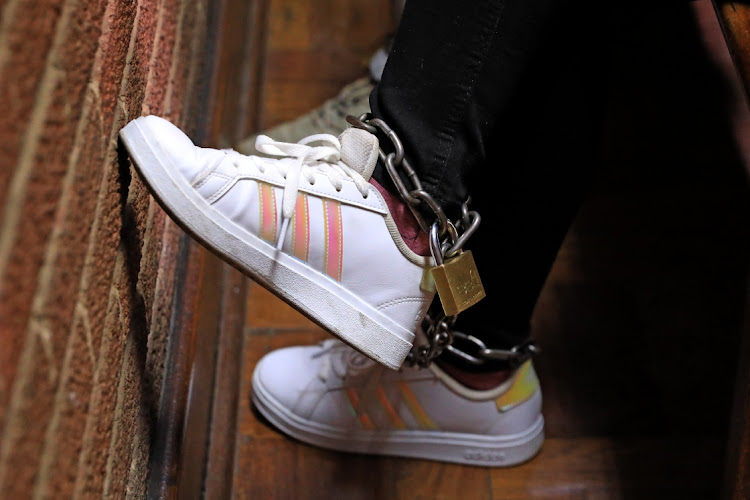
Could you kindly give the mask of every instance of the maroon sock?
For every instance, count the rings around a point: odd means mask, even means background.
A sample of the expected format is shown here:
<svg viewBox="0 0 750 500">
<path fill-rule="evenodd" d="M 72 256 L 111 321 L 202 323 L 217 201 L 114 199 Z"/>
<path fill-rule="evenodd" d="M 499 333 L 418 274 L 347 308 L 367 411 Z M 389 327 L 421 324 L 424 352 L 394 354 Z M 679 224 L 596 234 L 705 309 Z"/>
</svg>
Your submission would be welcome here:
<svg viewBox="0 0 750 500">
<path fill-rule="evenodd" d="M 471 389 L 478 390 L 490 390 L 495 388 L 504 382 L 510 377 L 512 370 L 508 369 L 504 370 L 480 373 L 476 373 L 465 371 L 450 364 L 439 358 L 433 361 L 445 372 L 463 385 Z"/>
<path fill-rule="evenodd" d="M 383 187 L 374 179 L 370 179 L 370 183 L 374 185 L 384 198 L 393 218 L 401 236 L 408 247 L 417 254 L 423 256 L 429 256 L 430 254 L 428 235 L 420 227 L 416 219 L 406 203 L 402 200 L 400 196 L 392 194 Z"/>
</svg>

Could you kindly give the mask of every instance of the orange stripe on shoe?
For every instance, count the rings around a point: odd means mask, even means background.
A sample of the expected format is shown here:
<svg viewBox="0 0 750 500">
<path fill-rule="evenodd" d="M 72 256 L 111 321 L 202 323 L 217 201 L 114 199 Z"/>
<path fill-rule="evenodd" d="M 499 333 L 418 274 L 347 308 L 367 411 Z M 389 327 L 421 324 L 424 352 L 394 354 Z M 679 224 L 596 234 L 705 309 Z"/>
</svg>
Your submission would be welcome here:
<svg viewBox="0 0 750 500">
<path fill-rule="evenodd" d="M 298 193 L 296 203 L 294 217 L 292 221 L 292 255 L 307 263 L 309 255 L 309 220 L 308 197 L 305 193 Z"/>
<path fill-rule="evenodd" d="M 366 413 L 362 411 L 357 393 L 355 392 L 353 388 L 348 388 L 346 392 L 354 415 L 357 417 L 363 428 L 370 430 L 374 430 L 376 428 L 374 424 Z"/>
<path fill-rule="evenodd" d="M 259 188 L 260 218 L 260 223 L 259 234 L 260 238 L 275 245 L 276 241 L 277 213 L 276 208 L 276 201 L 272 185 L 260 182 L 258 184 Z"/>
<path fill-rule="evenodd" d="M 402 418 L 398 414 L 392 406 L 385 393 L 382 387 L 378 387 L 376 392 L 379 400 L 382 406 L 386 412 L 394 427 L 401 429 L 406 429 L 406 425 Z"/>
<path fill-rule="evenodd" d="M 421 428 L 434 430 L 438 429 L 437 425 L 430 418 L 420 404 L 406 382 L 401 381 L 397 383 L 400 391 L 409 409 Z"/>
<path fill-rule="evenodd" d="M 511 386 L 506 392 L 496 399 L 496 405 L 499 411 L 504 412 L 513 408 L 530 399 L 539 387 L 539 380 L 533 368 L 531 361 L 527 361 L 519 368 L 514 381 Z"/>
<path fill-rule="evenodd" d="M 341 209 L 340 203 L 332 200 L 323 200 L 324 216 L 324 221 L 326 238 L 324 258 L 324 273 L 337 281 L 341 281 L 343 254 L 343 239 Z"/>
</svg>

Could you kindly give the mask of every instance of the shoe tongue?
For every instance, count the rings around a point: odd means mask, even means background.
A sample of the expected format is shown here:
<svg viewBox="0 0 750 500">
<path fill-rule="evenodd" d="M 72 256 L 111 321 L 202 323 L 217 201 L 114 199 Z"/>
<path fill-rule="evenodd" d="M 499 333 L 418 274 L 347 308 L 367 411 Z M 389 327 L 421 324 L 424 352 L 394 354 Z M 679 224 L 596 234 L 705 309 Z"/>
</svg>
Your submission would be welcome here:
<svg viewBox="0 0 750 500">
<path fill-rule="evenodd" d="M 378 158 L 379 145 L 377 137 L 362 129 L 352 127 L 347 129 L 338 137 L 341 144 L 341 158 L 344 163 L 359 173 L 366 180 L 370 180 Z"/>
</svg>

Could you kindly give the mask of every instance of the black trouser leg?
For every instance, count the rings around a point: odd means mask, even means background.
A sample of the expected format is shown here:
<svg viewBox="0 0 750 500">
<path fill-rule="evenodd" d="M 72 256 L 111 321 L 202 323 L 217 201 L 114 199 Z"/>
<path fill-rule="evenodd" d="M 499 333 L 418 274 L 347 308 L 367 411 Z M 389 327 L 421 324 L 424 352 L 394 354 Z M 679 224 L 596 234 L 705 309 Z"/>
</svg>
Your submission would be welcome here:
<svg viewBox="0 0 750 500">
<path fill-rule="evenodd" d="M 482 215 L 481 227 L 466 246 L 473 251 L 488 297 L 459 316 L 457 327 L 497 347 L 509 347 L 527 338 L 531 314 L 546 276 L 590 182 L 597 148 L 605 78 L 601 39 L 595 30 L 606 30 L 601 6 L 595 12 L 588 4 L 561 0 L 443 1 L 408 0 L 381 82 L 369 97 L 374 116 L 382 118 L 399 134 L 410 160 L 426 189 L 443 205 L 451 219 L 458 217 L 460 204 L 471 194 L 471 208 Z M 386 172 L 380 167 L 374 177 L 383 185 L 392 186 Z"/>
<path fill-rule="evenodd" d="M 369 99 L 373 115 L 384 119 L 397 131 L 407 151 L 407 156 L 419 174 L 424 186 L 444 207 L 452 218 L 460 213 L 458 208 L 468 194 L 467 175 L 486 159 L 495 123 L 512 101 L 530 64 L 536 59 L 555 19 L 571 1 L 567 0 L 474 0 L 470 2 L 435 0 L 408 0 L 382 78 Z M 376 180 L 386 186 L 391 185 L 388 176 L 381 168 L 375 173 Z"/>
<path fill-rule="evenodd" d="M 486 163 L 472 171 L 469 181 L 473 209 L 482 215 L 480 227 L 467 245 L 473 252 L 487 295 L 485 299 L 459 315 L 456 328 L 476 336 L 497 347 L 508 348 L 527 340 L 533 309 L 563 240 L 595 176 L 605 104 L 606 72 L 589 58 L 592 53 L 582 50 L 560 54 L 556 48 L 547 56 L 541 57 L 526 76 L 524 85 L 516 92 L 513 102 L 498 120 Z"/>
</svg>

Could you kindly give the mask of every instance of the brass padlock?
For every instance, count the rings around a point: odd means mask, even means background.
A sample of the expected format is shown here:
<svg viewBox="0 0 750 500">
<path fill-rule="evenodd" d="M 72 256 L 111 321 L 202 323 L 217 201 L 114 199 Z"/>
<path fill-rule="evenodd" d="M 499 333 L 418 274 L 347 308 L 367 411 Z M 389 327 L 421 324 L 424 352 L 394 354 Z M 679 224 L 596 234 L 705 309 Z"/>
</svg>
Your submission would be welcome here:
<svg viewBox="0 0 750 500">
<path fill-rule="evenodd" d="M 430 236 L 430 244 L 431 252 L 436 263 L 436 267 L 431 270 L 436 289 L 446 316 L 453 316 L 465 310 L 485 297 L 485 292 L 472 255 L 470 251 L 464 251 L 446 260 L 444 259 L 438 238 L 438 227 L 436 223 L 431 227 Z"/>
</svg>

